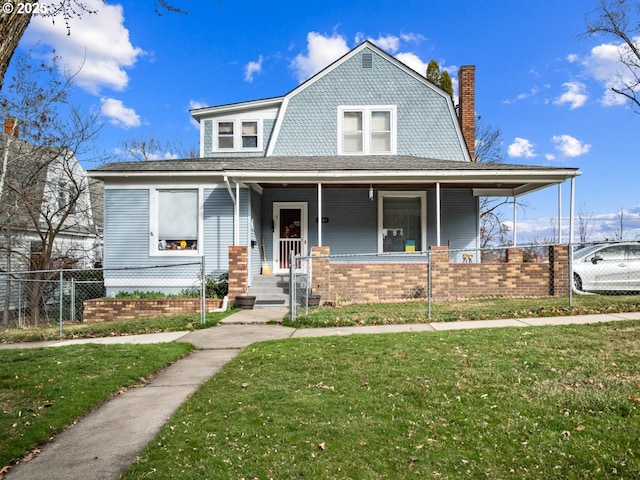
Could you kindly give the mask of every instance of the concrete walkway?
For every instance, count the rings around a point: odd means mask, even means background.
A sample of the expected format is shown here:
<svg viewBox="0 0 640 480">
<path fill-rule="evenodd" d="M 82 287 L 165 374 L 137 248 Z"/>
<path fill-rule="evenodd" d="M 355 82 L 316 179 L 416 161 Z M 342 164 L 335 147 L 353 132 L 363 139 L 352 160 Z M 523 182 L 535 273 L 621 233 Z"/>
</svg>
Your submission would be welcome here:
<svg viewBox="0 0 640 480">
<path fill-rule="evenodd" d="M 16 465 L 5 475 L 4 479 L 37 480 L 99 479 L 110 480 L 117 479 L 145 446 L 153 439 L 163 425 L 183 402 L 245 347 L 255 342 L 278 339 L 358 334 L 388 333 L 507 327 L 525 327 L 549 325 L 583 324 L 624 320 L 640 320 L 640 313 L 628 313 L 564 317 L 374 326 L 303 329 L 296 329 L 266 322 L 279 322 L 287 312 L 282 308 L 257 308 L 232 314 L 219 326 L 203 330 L 117 337 L 57 341 L 32 344 L 1 345 L 0 349 L 15 348 L 52 347 L 83 343 L 156 343 L 174 341 L 190 342 L 199 349 L 164 370 L 143 387 L 129 389 L 123 394 L 113 398 L 56 437 L 54 441 L 44 446 L 41 453 L 30 461 Z"/>
</svg>

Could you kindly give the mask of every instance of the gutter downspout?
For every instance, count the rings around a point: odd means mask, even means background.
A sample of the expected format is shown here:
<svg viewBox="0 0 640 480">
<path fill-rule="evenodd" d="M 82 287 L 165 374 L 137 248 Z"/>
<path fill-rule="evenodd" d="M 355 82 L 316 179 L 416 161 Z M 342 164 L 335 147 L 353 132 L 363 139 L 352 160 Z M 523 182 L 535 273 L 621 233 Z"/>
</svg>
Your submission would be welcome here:
<svg viewBox="0 0 640 480">
<path fill-rule="evenodd" d="M 318 240 L 318 246 L 322 246 L 322 184 L 319 182 L 317 185 L 317 190 L 318 212 L 317 230 Z"/>
<path fill-rule="evenodd" d="M 440 188 L 440 184 L 438 181 L 436 184 L 436 244 L 438 247 L 441 246 L 441 205 Z"/>
<path fill-rule="evenodd" d="M 239 246 L 239 183 L 235 183 L 236 190 L 234 194 L 227 176 L 224 176 L 224 181 L 230 196 L 233 202 L 234 206 L 234 224 L 233 235 L 234 237 L 233 242 L 234 246 Z"/>
</svg>

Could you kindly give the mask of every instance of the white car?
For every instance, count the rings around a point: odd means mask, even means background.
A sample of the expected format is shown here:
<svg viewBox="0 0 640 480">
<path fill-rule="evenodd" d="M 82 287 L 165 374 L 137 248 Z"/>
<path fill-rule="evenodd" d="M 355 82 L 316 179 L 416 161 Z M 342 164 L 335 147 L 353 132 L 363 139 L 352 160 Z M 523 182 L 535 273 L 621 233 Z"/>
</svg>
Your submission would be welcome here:
<svg viewBox="0 0 640 480">
<path fill-rule="evenodd" d="M 603 291 L 640 291 L 640 242 L 626 242 L 622 243 L 599 244 L 592 245 L 576 250 L 573 255 L 573 268 L 574 286 L 576 290 L 588 292 Z"/>
</svg>

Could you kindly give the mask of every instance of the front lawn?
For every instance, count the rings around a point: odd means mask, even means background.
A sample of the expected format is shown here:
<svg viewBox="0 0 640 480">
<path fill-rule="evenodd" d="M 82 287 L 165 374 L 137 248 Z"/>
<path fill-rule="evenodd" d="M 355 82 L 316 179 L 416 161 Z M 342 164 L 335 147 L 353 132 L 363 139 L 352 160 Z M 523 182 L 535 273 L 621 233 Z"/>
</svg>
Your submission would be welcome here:
<svg viewBox="0 0 640 480">
<path fill-rule="evenodd" d="M 431 478 L 640 478 L 640 321 L 576 326 L 498 329 L 294 339 L 261 343 L 247 348 L 185 403 L 125 474 L 124 479 L 158 478 L 275 479 L 308 478 L 318 479 Z"/>
<path fill-rule="evenodd" d="M 310 308 L 308 314 L 304 313 L 304 308 L 298 307 L 296 321 L 291 323 L 287 318 L 282 324 L 299 328 L 320 327 L 441 322 L 451 322 L 467 320 L 483 320 L 578 315 L 640 311 L 640 295 L 574 295 L 572 308 L 568 308 L 569 301 L 567 297 L 520 298 L 487 297 L 432 302 L 430 319 L 428 315 L 428 305 L 426 300 L 408 301 L 400 303 L 358 304 L 335 307 Z"/>
<path fill-rule="evenodd" d="M 202 324 L 200 313 L 153 318 L 146 318 L 84 323 L 80 322 L 64 323 L 61 337 L 59 325 L 55 324 L 35 327 L 4 329 L 0 331 L 0 343 L 29 342 L 65 339 L 103 337 L 192 330 L 207 328 L 217 325 L 221 319 L 237 311 L 230 308 L 226 312 L 206 313 L 206 323 Z"/>
<path fill-rule="evenodd" d="M 183 342 L 152 345 L 81 345 L 51 348 L 0 350 L 0 467 L 0 478 L 2 467 L 32 451 L 110 397 L 128 387 L 144 383 L 146 378 L 188 353 L 193 347 Z"/>
</svg>

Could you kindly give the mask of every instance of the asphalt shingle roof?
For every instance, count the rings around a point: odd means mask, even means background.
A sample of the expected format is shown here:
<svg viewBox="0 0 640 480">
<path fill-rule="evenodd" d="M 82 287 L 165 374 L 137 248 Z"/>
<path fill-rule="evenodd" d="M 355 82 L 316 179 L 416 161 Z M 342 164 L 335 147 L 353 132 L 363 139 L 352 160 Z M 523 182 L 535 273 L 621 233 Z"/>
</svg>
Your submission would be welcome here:
<svg viewBox="0 0 640 480">
<path fill-rule="evenodd" d="M 411 156 L 391 155 L 387 156 L 381 155 L 370 156 L 308 156 L 213 158 L 203 158 L 172 160 L 121 162 L 109 163 L 90 171 L 96 176 L 103 172 L 115 173 L 120 172 L 207 172 L 246 171 L 296 171 L 300 172 L 321 171 L 437 171 L 443 170 L 476 172 L 499 171 L 521 171 L 578 170 L 574 168 L 568 168 L 498 163 L 476 163 L 431 159 Z"/>
</svg>

